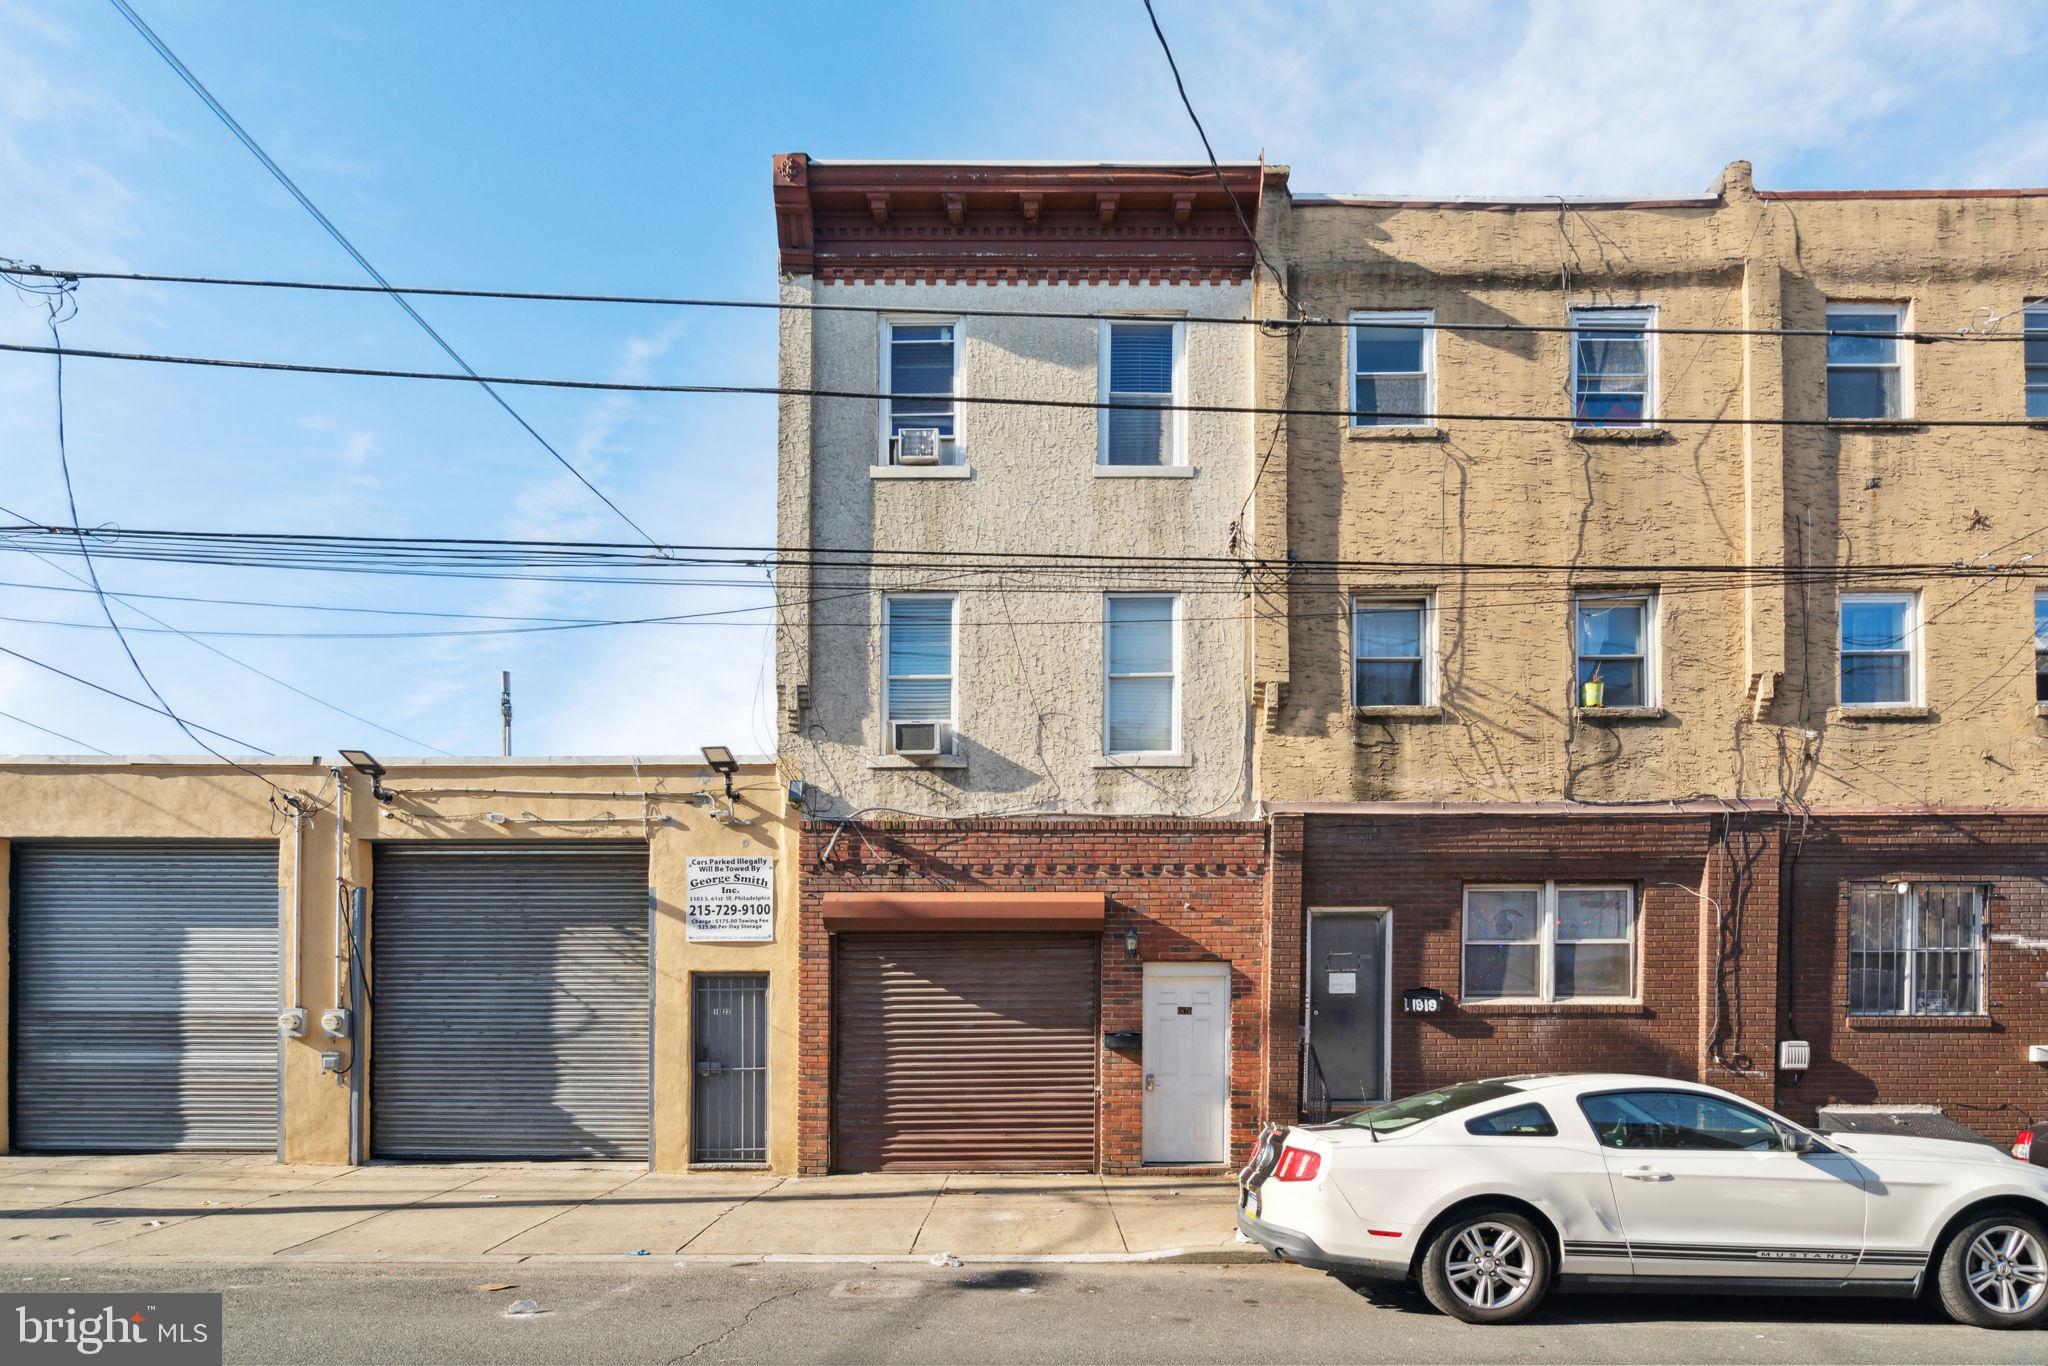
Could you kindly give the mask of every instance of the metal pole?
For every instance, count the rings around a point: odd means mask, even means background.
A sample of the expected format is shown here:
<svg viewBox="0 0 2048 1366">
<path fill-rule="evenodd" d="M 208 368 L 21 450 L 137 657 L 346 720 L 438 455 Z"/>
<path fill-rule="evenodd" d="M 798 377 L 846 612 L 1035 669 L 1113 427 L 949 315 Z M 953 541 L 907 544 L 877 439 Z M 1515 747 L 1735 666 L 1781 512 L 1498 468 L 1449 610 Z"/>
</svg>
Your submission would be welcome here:
<svg viewBox="0 0 2048 1366">
<path fill-rule="evenodd" d="M 364 1120 L 365 1070 L 368 1063 L 369 1029 L 364 1007 L 368 992 L 365 966 L 355 952 L 350 953 L 351 1012 L 350 1019 L 350 1103 L 349 1120 L 350 1164 L 359 1164 L 367 1159 L 363 1144 Z M 349 908 L 352 928 L 351 941 L 359 945 L 367 941 L 367 888 L 358 886 L 351 889 Z"/>
<path fill-rule="evenodd" d="M 501 671 L 501 754 L 508 757 L 512 754 L 511 728 L 513 711 L 512 707 L 510 675 L 509 671 Z"/>
</svg>

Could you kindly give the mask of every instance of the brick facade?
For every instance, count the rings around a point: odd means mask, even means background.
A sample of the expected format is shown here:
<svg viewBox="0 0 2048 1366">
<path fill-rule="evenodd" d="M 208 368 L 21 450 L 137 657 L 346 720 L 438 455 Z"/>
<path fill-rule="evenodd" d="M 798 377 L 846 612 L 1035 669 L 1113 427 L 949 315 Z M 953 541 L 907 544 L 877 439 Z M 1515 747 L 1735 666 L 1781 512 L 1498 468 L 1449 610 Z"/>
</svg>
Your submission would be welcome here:
<svg viewBox="0 0 2048 1366">
<path fill-rule="evenodd" d="M 1274 815 L 1274 973 L 1269 1015 L 1274 1039 L 1273 1110 L 1284 1118 L 1299 1112 L 1303 923 L 1312 907 L 1387 907 L 1393 912 L 1391 1062 L 1394 1095 L 1405 1095 L 1459 1080 L 1527 1071 L 1618 1070 L 1698 1080 L 1770 1103 L 1773 1085 L 1779 888 L 1777 816 L 1750 812 L 1663 814 L 1536 814 Z M 1639 1001 L 1633 1004 L 1466 1003 L 1460 998 L 1464 890 L 1467 884 L 1546 881 L 1634 883 L 1638 897 L 1637 966 Z M 1404 1017 L 1397 993 L 1415 987 L 1438 987 L 1452 998 L 1447 1014 Z M 1282 939 L 1293 947 L 1282 971 Z"/>
<path fill-rule="evenodd" d="M 2036 812 L 1817 817 L 1801 836 L 1795 821 L 1788 844 L 1793 910 L 1785 949 L 1784 1036 L 1811 1042 L 1812 1070 L 1781 1085 L 1779 1097 L 1785 1113 L 1804 1121 L 1826 1104 L 1930 1104 L 1996 1142 L 2008 1142 L 2021 1125 L 2048 1114 L 2048 1067 L 2027 1061 L 2028 1045 L 2048 1043 L 2048 816 Z M 1988 886 L 1984 1015 L 1968 1017 L 1852 1017 L 1848 1012 L 1847 955 L 1850 895 L 1856 885 L 1900 882 L 1968 882 Z"/>
<path fill-rule="evenodd" d="M 876 825 L 822 821 L 806 823 L 801 836 L 798 1157 L 800 1172 L 817 1175 L 831 1169 L 832 1006 L 831 944 L 822 923 L 822 899 L 827 892 L 1076 890 L 1106 893 L 1109 910 L 1101 939 L 1100 1028 L 1105 1031 L 1141 1029 L 1142 964 L 1147 961 L 1211 961 L 1231 964 L 1230 1155 L 1248 1149 L 1266 1101 L 1267 1056 L 1266 826 L 1262 823 L 1130 819 L 1090 821 L 923 821 Z M 1141 1167 L 1142 1067 L 1136 1053 L 1104 1050 L 1101 1056 L 1098 1167 L 1109 1174 Z M 1134 925 L 1140 937 L 1137 961 L 1126 957 L 1124 932 Z"/>
</svg>

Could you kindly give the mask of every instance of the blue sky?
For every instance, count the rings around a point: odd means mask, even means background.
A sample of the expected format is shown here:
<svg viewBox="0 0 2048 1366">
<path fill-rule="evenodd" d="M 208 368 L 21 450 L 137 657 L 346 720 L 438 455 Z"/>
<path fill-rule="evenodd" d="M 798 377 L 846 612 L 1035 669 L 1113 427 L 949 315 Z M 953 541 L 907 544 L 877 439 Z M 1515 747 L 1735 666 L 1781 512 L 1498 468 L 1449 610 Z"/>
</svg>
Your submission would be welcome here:
<svg viewBox="0 0 2048 1366">
<path fill-rule="evenodd" d="M 404 283 L 770 297 L 775 267 L 768 159 L 784 149 L 825 157 L 1191 159 L 1200 154 L 1136 0 L 1037 4 L 261 3 L 134 0 L 147 20 L 390 279 Z M 2039 99 L 2048 10 L 2032 3 L 1725 5 L 1158 3 L 1219 154 L 1290 163 L 1297 190 L 1459 193 L 1697 193 L 1738 156 L 1770 187 L 2048 185 L 2048 112 Z M 631 534 L 480 393 L 466 387 L 148 368 L 78 360 L 65 373 L 69 450 L 85 522 L 178 528 L 619 539 Z M 409 740 L 337 714 L 176 636 L 137 631 L 135 649 L 178 711 L 279 753 L 497 751 L 497 671 L 514 671 L 521 753 L 679 753 L 709 742 L 758 751 L 773 745 L 772 670 L 762 613 L 727 624 L 405 640 L 215 639 L 216 647 Z M 354 280 L 355 268 L 102 0 L 0 0 L 0 255 L 71 267 Z M 516 392 L 514 404 L 660 539 L 763 545 L 773 537 L 773 401 Z M 479 370 L 686 382 L 769 383 L 775 371 L 770 316 L 430 300 L 419 306 Z M 388 300 L 88 283 L 67 344 L 437 370 L 444 361 Z M 614 617 L 713 610 L 766 602 L 761 589 L 442 582 L 110 563 L 112 590 L 528 616 Z M 50 360 L 0 355 L 0 502 L 40 520 L 62 521 Z M 189 750 L 171 723 L 0 657 L 0 708 L 119 754 Z M 147 601 L 149 611 L 187 630 L 474 629 L 485 624 Z M 0 620 L 0 643 L 130 694 L 141 688 L 106 632 Z M 11 585 L 77 586 L 35 558 L 0 556 L 0 616 L 94 623 L 90 598 Z M 39 310 L 0 293 L 0 340 L 44 341 Z M 61 752 L 72 747 L 0 718 L 0 752 Z"/>
</svg>

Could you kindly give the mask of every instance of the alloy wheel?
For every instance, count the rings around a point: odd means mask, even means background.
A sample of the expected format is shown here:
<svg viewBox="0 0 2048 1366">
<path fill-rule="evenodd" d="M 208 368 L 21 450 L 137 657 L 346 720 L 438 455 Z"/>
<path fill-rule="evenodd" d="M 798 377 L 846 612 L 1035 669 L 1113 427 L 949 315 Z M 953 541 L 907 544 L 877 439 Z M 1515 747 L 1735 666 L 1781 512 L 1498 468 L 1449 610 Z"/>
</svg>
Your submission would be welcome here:
<svg viewBox="0 0 2048 1366">
<path fill-rule="evenodd" d="M 1967 1285 L 1978 1302 L 1993 1311 L 2009 1315 L 2024 1313 L 2034 1307 L 2048 1290 L 2048 1261 L 2040 1243 L 2030 1231 L 2013 1225 L 1996 1225 L 1981 1232 L 1971 1243 L 1963 1267 Z"/>
<path fill-rule="evenodd" d="M 1452 1242 L 1444 1261 L 1444 1274 L 1453 1292 L 1464 1302 L 1478 1309 L 1500 1309 L 1512 1305 L 1527 1293 L 1535 1274 L 1534 1258 L 1529 1244 L 1521 1233 L 1500 1223 L 1477 1222 L 1463 1229 Z"/>
</svg>

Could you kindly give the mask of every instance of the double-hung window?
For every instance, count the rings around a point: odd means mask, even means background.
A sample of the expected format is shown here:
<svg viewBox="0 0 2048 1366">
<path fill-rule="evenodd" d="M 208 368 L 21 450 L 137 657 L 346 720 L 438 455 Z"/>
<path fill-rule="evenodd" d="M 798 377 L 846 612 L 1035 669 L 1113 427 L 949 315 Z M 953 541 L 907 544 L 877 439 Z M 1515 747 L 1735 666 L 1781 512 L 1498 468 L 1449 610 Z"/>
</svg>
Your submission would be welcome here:
<svg viewBox="0 0 2048 1366">
<path fill-rule="evenodd" d="M 1463 921 L 1463 996 L 1470 1001 L 1518 1001 L 1625 1000 L 1634 997 L 1635 890 L 1629 885 L 1575 885 L 1546 882 L 1541 884 L 1467 887 Z"/>
<path fill-rule="evenodd" d="M 960 454 L 957 384 L 959 369 L 959 326 L 955 322 L 883 319 L 881 328 L 883 390 L 888 396 L 882 402 L 882 464 L 959 464 Z M 922 439 L 903 440 L 905 430 L 935 430 L 929 459 L 921 450 Z"/>
<path fill-rule="evenodd" d="M 1355 599 L 1352 612 L 1353 704 L 1360 707 L 1422 706 L 1430 703 L 1429 632 L 1429 603 L 1427 599 Z"/>
<path fill-rule="evenodd" d="M 1839 420 L 1897 420 L 1907 415 L 1903 343 L 1896 334 L 1905 331 L 1906 311 L 1902 305 L 1868 304 L 1830 304 L 1827 309 L 1826 371 L 1828 418 Z"/>
<path fill-rule="evenodd" d="M 2023 331 L 2025 416 L 2048 421 L 2048 299 L 2029 303 L 2023 313 Z"/>
<path fill-rule="evenodd" d="M 1926 1015 L 1971 1015 L 1982 1014 L 1985 924 L 1982 888 L 1949 882 L 1854 885 L 1850 890 L 1847 966 L 1850 1014 Z"/>
<path fill-rule="evenodd" d="M 1574 425 L 1584 428 L 1627 428 L 1653 425 L 1655 403 L 1654 334 L 1648 330 L 1655 325 L 1656 310 L 1649 308 L 1572 309 L 1572 389 Z"/>
<path fill-rule="evenodd" d="M 955 724 L 956 600 L 948 595 L 891 595 L 884 600 L 884 699 L 885 741 L 892 752 L 916 754 L 951 754 Z"/>
<path fill-rule="evenodd" d="M 1182 463 L 1182 414 L 1170 406 L 1181 402 L 1180 384 L 1184 331 L 1177 322 L 1109 320 L 1101 325 L 1099 372 L 1100 396 L 1105 405 L 1099 426 L 1099 465 L 1118 467 L 1170 466 Z"/>
<path fill-rule="evenodd" d="M 1105 600 L 1105 753 L 1109 755 L 1167 755 L 1178 751 L 1179 633 L 1179 599 L 1174 595 L 1142 594 L 1111 594 Z"/>
<path fill-rule="evenodd" d="M 1919 674 L 1916 657 L 1917 625 L 1917 597 L 1909 593 L 1842 594 L 1839 605 L 1840 631 L 1839 669 L 1841 706 L 1913 705 L 1918 702 Z"/>
<path fill-rule="evenodd" d="M 2036 701 L 2040 704 L 2048 704 L 2048 592 L 2036 594 L 2034 605 L 2034 634 L 2036 689 Z"/>
<path fill-rule="evenodd" d="M 1434 349 L 1433 311 L 1354 311 L 1350 316 L 1351 425 L 1355 427 L 1426 427 L 1434 424 Z"/>
<path fill-rule="evenodd" d="M 1577 700 L 1584 704 L 1612 707 L 1654 707 L 1656 690 L 1654 650 L 1655 598 L 1650 593 L 1608 594 L 1579 594 L 1574 603 Z M 1586 684 L 1598 683 L 1598 703 L 1591 703 Z"/>
</svg>

